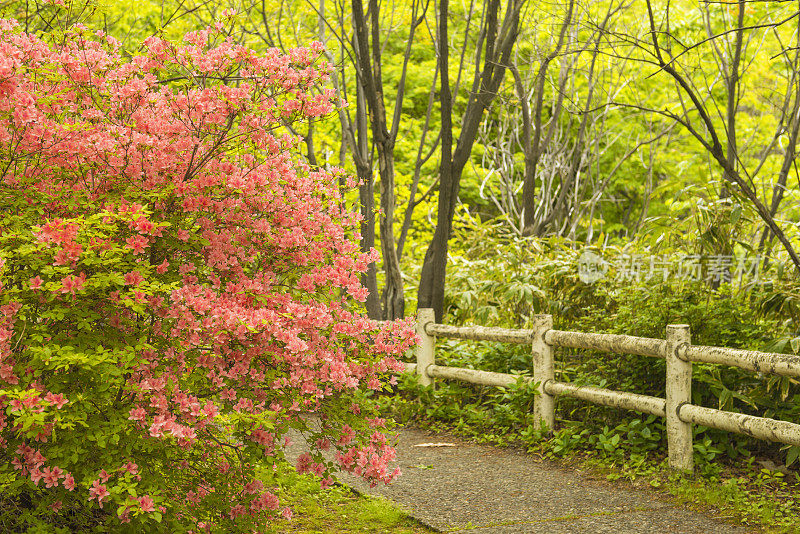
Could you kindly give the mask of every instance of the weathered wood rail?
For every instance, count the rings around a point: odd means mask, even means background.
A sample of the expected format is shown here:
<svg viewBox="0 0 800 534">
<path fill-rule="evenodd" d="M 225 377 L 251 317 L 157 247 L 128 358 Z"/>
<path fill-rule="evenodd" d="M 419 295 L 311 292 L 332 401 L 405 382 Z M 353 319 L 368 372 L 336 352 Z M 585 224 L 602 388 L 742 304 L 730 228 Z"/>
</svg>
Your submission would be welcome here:
<svg viewBox="0 0 800 534">
<path fill-rule="evenodd" d="M 416 351 L 416 363 L 406 363 L 407 371 L 416 374 L 421 385 L 432 385 L 435 378 L 458 380 L 482 385 L 508 387 L 519 379 L 515 375 L 436 365 L 435 360 L 435 341 L 437 337 L 469 340 L 492 341 L 531 345 L 533 376 L 526 379 L 537 382 L 538 394 L 534 401 L 534 422 L 552 431 L 555 423 L 554 402 L 556 396 L 563 395 L 602 405 L 641 412 L 666 418 L 669 465 L 675 469 L 691 472 L 693 468 L 692 423 L 766 440 L 800 446 L 800 425 L 790 422 L 713 409 L 691 404 L 692 361 L 733 366 L 755 372 L 800 377 L 800 357 L 789 355 L 716 347 L 692 346 L 689 325 L 668 325 L 665 340 L 621 335 L 599 334 L 554 330 L 551 315 L 535 315 L 531 330 L 516 330 L 478 326 L 458 327 L 435 323 L 433 309 L 419 309 L 417 319 L 417 332 L 421 339 Z M 557 347 L 576 348 L 666 359 L 666 398 L 572 384 L 555 380 L 553 351 Z"/>
</svg>

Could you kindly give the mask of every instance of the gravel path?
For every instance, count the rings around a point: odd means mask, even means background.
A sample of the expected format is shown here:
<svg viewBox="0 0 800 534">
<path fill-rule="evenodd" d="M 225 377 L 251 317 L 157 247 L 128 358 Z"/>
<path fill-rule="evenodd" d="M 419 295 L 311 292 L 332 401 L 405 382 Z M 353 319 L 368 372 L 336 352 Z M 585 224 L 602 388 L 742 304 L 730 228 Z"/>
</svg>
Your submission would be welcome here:
<svg viewBox="0 0 800 534">
<path fill-rule="evenodd" d="M 759 531 L 731 524 L 676 504 L 657 492 L 618 483 L 611 484 L 575 470 L 567 469 L 517 450 L 470 443 L 453 435 L 428 433 L 413 427 L 400 430 L 396 463 L 404 473 L 392 485 L 373 488 L 351 477 L 342 476 L 340 481 L 367 495 L 381 495 L 397 503 L 412 516 L 434 529 L 445 532 L 464 531 L 479 533 L 654 533 L 745 534 Z M 303 446 L 295 444 L 291 455 L 300 454 Z"/>
</svg>

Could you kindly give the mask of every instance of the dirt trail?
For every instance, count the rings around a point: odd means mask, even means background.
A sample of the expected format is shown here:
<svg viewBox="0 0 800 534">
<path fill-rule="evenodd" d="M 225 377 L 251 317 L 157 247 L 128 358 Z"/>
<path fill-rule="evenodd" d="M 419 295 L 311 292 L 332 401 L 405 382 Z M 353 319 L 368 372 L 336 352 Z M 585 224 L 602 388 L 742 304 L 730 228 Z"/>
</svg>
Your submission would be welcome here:
<svg viewBox="0 0 800 534">
<path fill-rule="evenodd" d="M 735 525 L 676 504 L 657 492 L 596 479 L 585 473 L 567 469 L 517 450 L 470 443 L 452 435 L 430 433 L 414 428 L 400 430 L 396 464 L 404 474 L 391 485 L 372 488 L 352 477 L 340 476 L 342 482 L 365 494 L 383 496 L 397 503 L 411 515 L 432 528 L 443 532 L 466 531 L 480 533 L 647 533 L 747 534 L 760 531 Z M 296 443 L 289 456 L 300 454 L 303 446 Z"/>
</svg>

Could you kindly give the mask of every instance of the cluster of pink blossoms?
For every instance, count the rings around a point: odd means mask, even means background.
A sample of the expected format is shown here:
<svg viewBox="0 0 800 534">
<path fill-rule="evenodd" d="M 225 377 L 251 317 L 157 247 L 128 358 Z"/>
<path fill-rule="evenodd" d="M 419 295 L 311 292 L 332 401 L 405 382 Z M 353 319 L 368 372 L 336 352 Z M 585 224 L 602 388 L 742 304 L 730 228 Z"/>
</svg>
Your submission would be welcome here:
<svg viewBox="0 0 800 534">
<path fill-rule="evenodd" d="M 135 56 L 124 58 L 115 40 L 78 27 L 57 47 L 20 31 L 14 22 L 0 20 L 0 151 L 4 172 L 0 177 L 0 193 L 15 209 L 0 209 L 0 449 L 16 475 L 39 487 L 40 509 L 55 513 L 71 499 L 116 513 L 120 522 L 155 521 L 203 529 L 260 521 L 281 509 L 276 495 L 254 477 L 254 465 L 281 463 L 289 425 L 305 433 L 318 449 L 336 448 L 339 468 L 359 474 L 374 484 L 397 476 L 386 468 L 394 453 L 382 432 L 386 422 L 367 419 L 374 407 L 353 404 L 356 390 L 379 389 L 403 366 L 397 358 L 415 342 L 409 322 L 379 327 L 364 316 L 358 303 L 366 294 L 358 279 L 376 254 L 358 251 L 358 219 L 339 190 L 339 170 L 312 169 L 299 155 L 299 138 L 287 132 L 285 122 L 316 120 L 332 111 L 334 92 L 323 87 L 330 68 L 317 64 L 322 45 L 261 55 L 220 37 L 212 28 L 188 34 L 180 45 L 152 36 Z M 330 483 L 328 468 L 304 457 L 297 469 L 316 473 Z M 321 428 L 311 430 L 307 415 L 316 414 Z"/>
</svg>

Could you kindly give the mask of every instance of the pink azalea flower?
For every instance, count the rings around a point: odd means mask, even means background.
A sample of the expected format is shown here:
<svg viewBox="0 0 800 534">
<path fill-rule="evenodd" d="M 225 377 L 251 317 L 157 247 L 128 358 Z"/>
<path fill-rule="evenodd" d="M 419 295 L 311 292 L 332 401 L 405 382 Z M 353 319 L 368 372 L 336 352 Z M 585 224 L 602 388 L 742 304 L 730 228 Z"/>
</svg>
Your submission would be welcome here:
<svg viewBox="0 0 800 534">
<path fill-rule="evenodd" d="M 129 420 L 136 421 L 141 421 L 145 419 L 147 414 L 143 407 L 137 407 L 131 409 L 129 413 Z"/>
<path fill-rule="evenodd" d="M 229 513 L 229 517 L 232 519 L 241 516 L 245 514 L 246 510 L 241 504 L 239 504 L 232 507 Z"/>
<path fill-rule="evenodd" d="M 20 458 L 16 457 L 14 458 L 13 458 L 11 462 L 16 471 L 17 470 L 24 470 L 25 466 L 23 462 Z"/>
<path fill-rule="evenodd" d="M 153 232 L 154 226 L 152 222 L 148 220 L 144 217 L 141 217 L 135 221 L 134 226 L 137 231 L 143 234 L 148 234 Z"/>
<path fill-rule="evenodd" d="M 277 510 L 279 506 L 279 500 L 277 496 L 270 492 L 266 492 L 258 496 L 251 504 L 251 509 L 257 511 L 266 509 L 271 510 Z"/>
<path fill-rule="evenodd" d="M 57 466 L 53 468 L 45 468 L 43 471 L 43 477 L 47 488 L 54 487 L 58 485 L 59 480 L 63 475 L 63 470 Z"/>
<path fill-rule="evenodd" d="M 138 498 L 138 501 L 142 512 L 151 512 L 155 511 L 154 502 L 151 496 L 145 495 Z"/>
<path fill-rule="evenodd" d="M 39 481 L 40 481 L 44 474 L 43 472 L 38 469 L 38 468 L 35 467 L 31 469 L 30 473 L 30 477 L 33 482 L 38 486 Z"/>
<path fill-rule="evenodd" d="M 144 281 L 143 275 L 138 271 L 132 271 L 124 275 L 124 281 L 125 285 L 137 286 Z"/>
<path fill-rule="evenodd" d="M 52 394 L 54 393 L 50 392 L 45 395 L 44 400 L 56 406 L 57 409 L 60 409 L 69 402 L 61 393 L 57 394 Z"/>
<path fill-rule="evenodd" d="M 148 246 L 149 242 L 147 238 L 138 234 L 137 236 L 132 236 L 126 239 L 126 242 L 130 248 L 132 248 L 135 254 L 139 254 L 144 252 L 145 248 Z"/>
<path fill-rule="evenodd" d="M 263 489 L 264 485 L 260 480 L 253 480 L 247 484 L 243 487 L 243 491 L 247 494 L 254 494 Z"/>
<path fill-rule="evenodd" d="M 35 394 L 31 395 L 27 395 L 26 397 L 22 399 L 23 406 L 30 408 L 35 406 L 39 403 L 40 399 L 39 395 L 35 393 Z"/>
<path fill-rule="evenodd" d="M 90 496 L 88 500 L 90 501 L 96 498 L 101 508 L 103 507 L 102 500 L 110 494 L 105 485 L 101 484 L 101 479 L 96 479 L 98 480 L 93 481 L 92 488 L 89 489 Z"/>
<path fill-rule="evenodd" d="M 125 470 L 131 474 L 137 474 L 138 470 L 138 466 L 136 463 L 132 462 L 129 461 L 124 467 Z"/>
<path fill-rule="evenodd" d="M 60 291 L 63 293 L 69 293 L 74 295 L 76 292 L 82 290 L 86 279 L 85 273 L 81 273 L 79 276 L 71 275 L 66 276 L 61 282 L 62 286 Z"/>
<path fill-rule="evenodd" d="M 301 474 L 308 472 L 311 468 L 314 463 L 310 454 L 306 452 L 300 455 L 297 460 L 296 467 L 296 471 Z"/>
</svg>

